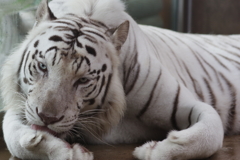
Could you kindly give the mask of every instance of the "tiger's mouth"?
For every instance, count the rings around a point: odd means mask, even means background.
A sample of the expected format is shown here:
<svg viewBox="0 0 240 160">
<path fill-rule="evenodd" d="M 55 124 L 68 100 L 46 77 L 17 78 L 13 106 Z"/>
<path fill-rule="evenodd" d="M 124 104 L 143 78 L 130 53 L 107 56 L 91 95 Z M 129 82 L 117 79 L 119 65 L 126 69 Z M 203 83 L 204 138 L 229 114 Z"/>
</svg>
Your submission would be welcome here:
<svg viewBox="0 0 240 160">
<path fill-rule="evenodd" d="M 58 133 L 50 129 L 46 126 L 41 126 L 34 124 L 30 126 L 32 127 L 31 128 L 35 130 L 42 131 L 46 132 L 54 136 L 59 138 L 62 134 L 63 133 Z"/>
</svg>

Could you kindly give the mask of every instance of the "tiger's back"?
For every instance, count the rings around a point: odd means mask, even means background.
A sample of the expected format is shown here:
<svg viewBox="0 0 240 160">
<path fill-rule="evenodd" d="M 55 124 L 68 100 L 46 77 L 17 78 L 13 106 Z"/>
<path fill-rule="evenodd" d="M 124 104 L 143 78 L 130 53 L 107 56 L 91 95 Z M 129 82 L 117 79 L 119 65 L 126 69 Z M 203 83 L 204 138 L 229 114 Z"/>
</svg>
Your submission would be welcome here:
<svg viewBox="0 0 240 160">
<path fill-rule="evenodd" d="M 211 105 L 218 113 L 221 117 L 224 127 L 225 132 L 229 134 L 239 133 L 239 126 L 238 122 L 240 117 L 238 117 L 240 101 L 238 97 L 240 89 L 238 82 L 240 75 L 239 71 L 240 63 L 240 35 L 234 35 L 227 36 L 221 35 L 212 35 L 184 34 L 148 26 L 140 26 L 146 36 L 144 44 L 154 52 L 145 52 L 139 49 L 136 53 L 137 53 L 139 57 L 148 55 L 149 59 L 148 61 L 139 58 L 139 62 L 143 67 L 146 63 L 153 68 L 141 68 L 142 74 L 149 78 L 139 80 L 139 84 L 145 84 L 147 86 L 153 86 L 156 81 L 158 76 L 155 72 L 160 68 L 164 71 L 169 72 L 170 76 L 184 86 L 193 94 L 195 98 Z M 140 87 L 135 87 L 139 90 L 145 91 L 149 93 L 153 90 L 157 90 L 161 88 L 156 89 L 156 84 L 150 92 L 145 90 L 144 85 L 140 85 Z M 144 100 L 147 101 L 157 98 L 154 96 Z M 148 83 L 146 79 L 153 79 L 155 81 Z M 151 105 L 149 104 L 148 108 L 152 108 L 156 103 Z M 143 95 L 141 98 L 144 99 Z"/>
</svg>

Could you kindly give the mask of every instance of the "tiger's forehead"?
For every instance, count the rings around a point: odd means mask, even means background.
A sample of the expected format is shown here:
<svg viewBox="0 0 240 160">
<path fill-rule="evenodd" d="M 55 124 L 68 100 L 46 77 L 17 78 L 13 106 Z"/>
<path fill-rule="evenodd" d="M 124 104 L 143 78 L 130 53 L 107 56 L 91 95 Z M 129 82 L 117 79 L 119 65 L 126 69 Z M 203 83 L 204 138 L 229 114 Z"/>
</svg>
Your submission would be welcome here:
<svg viewBox="0 0 240 160">
<path fill-rule="evenodd" d="M 46 51 L 50 48 L 47 46 L 55 46 L 64 51 L 70 51 L 77 52 L 83 48 L 85 48 L 86 49 L 88 53 L 93 54 L 91 55 L 96 56 L 96 52 L 94 50 L 94 47 L 96 47 L 99 49 L 103 48 L 103 43 L 111 41 L 110 40 L 110 39 L 106 32 L 107 32 L 108 28 L 103 24 L 100 22 L 88 19 L 78 18 L 73 18 L 69 19 L 59 19 L 52 21 L 48 23 L 48 27 L 44 30 L 42 30 L 34 39 L 32 44 L 36 49 L 41 39 L 41 44 L 42 42 L 41 48 L 46 50 Z"/>
<path fill-rule="evenodd" d="M 31 47 L 31 51 L 34 55 L 35 58 L 41 61 L 44 61 L 52 66 L 63 64 L 65 67 L 67 64 L 77 72 L 81 70 L 81 67 L 86 66 L 96 68 L 98 68 L 103 62 L 107 64 L 109 63 L 108 52 L 107 45 L 110 39 L 106 33 L 108 27 L 105 27 L 101 24 L 94 24 L 98 22 L 83 20 L 79 21 L 75 21 L 67 19 L 59 19 L 49 23 L 49 26 L 33 39 Z"/>
<path fill-rule="evenodd" d="M 85 38 L 87 40 L 93 43 L 99 43 L 97 42 L 103 40 L 105 41 L 109 39 L 109 35 L 108 37 L 107 32 L 109 30 L 105 25 L 100 22 L 92 20 L 88 20 L 81 18 L 77 18 L 79 19 L 58 19 L 50 22 L 48 28 L 40 33 L 40 36 L 44 36 L 43 35 L 47 37 L 53 35 L 49 40 L 55 41 L 59 41 L 64 40 L 58 36 L 56 35 L 61 35 L 61 37 L 64 37 L 67 42 L 68 43 L 72 42 L 72 41 L 81 36 Z"/>
</svg>

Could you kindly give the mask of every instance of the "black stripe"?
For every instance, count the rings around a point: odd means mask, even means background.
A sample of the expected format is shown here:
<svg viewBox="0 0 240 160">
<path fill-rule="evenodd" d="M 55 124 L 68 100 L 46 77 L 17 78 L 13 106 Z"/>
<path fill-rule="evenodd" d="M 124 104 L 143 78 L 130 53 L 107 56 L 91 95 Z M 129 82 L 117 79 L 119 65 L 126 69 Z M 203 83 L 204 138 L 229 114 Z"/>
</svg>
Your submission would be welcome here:
<svg viewBox="0 0 240 160">
<path fill-rule="evenodd" d="M 230 71 L 228 67 L 221 62 L 217 57 L 218 56 L 212 55 L 215 60 L 223 67 L 227 70 Z"/>
<path fill-rule="evenodd" d="M 87 86 L 83 88 L 88 88 L 94 85 L 92 84 L 90 84 Z"/>
<path fill-rule="evenodd" d="M 29 82 L 27 78 L 25 77 L 24 76 L 23 81 L 25 84 L 29 84 Z"/>
<path fill-rule="evenodd" d="M 126 95 L 127 95 L 131 92 L 135 85 L 138 79 L 140 71 L 140 66 L 138 63 L 136 74 L 133 81 L 132 81 L 130 86 L 127 88 L 125 86 Z M 124 81 L 127 82 L 129 81 Z"/>
<path fill-rule="evenodd" d="M 59 20 L 56 20 L 52 22 L 59 23 L 69 26 L 75 27 L 73 24 L 68 22 Z M 60 27 L 62 26 L 58 26 L 56 27 Z"/>
<path fill-rule="evenodd" d="M 81 66 L 84 59 L 85 58 L 81 57 L 81 60 L 79 64 L 77 64 L 77 67 L 75 73 L 76 74 Z M 75 63 L 75 62 L 74 61 L 74 63 Z"/>
<path fill-rule="evenodd" d="M 88 66 L 90 67 L 91 65 L 90 60 L 86 57 L 83 58 L 85 59 Z"/>
<path fill-rule="evenodd" d="M 95 99 L 91 99 L 90 101 L 89 99 L 89 105 L 93 105 L 95 103 Z"/>
<path fill-rule="evenodd" d="M 153 41 L 152 38 L 153 37 L 146 37 L 148 38 L 150 43 L 149 43 L 152 47 L 153 51 L 152 49 L 152 53 L 154 53 L 158 60 L 159 59 L 160 59 L 158 47 L 157 49 L 156 45 L 154 45 L 152 41 Z"/>
<path fill-rule="evenodd" d="M 43 59 L 46 58 L 42 55 L 42 51 L 39 52 L 39 57 Z M 38 50 L 37 49 L 35 54 L 37 55 L 38 54 Z"/>
<path fill-rule="evenodd" d="M 109 28 L 103 23 L 102 22 L 91 19 L 90 18 L 90 22 L 93 26 L 94 25 L 98 27 L 103 27 L 107 29 Z"/>
<path fill-rule="evenodd" d="M 31 76 L 33 75 L 31 69 L 31 64 L 33 63 L 29 63 L 28 69 Z"/>
<path fill-rule="evenodd" d="M 215 76 L 217 79 L 219 87 L 220 85 L 221 91 L 223 91 L 223 87 L 221 81 L 220 81 L 218 73 L 215 68 L 211 65 L 202 57 L 201 56 L 199 53 L 198 55 L 204 63 L 210 67 L 213 71 L 215 75 Z M 210 80 L 211 80 L 211 79 L 210 78 Z"/>
<path fill-rule="evenodd" d="M 124 76 L 125 78 L 124 82 L 125 82 L 124 86 L 124 90 L 125 90 L 127 96 L 130 92 L 131 92 L 135 85 L 137 80 L 138 80 L 139 75 L 140 71 L 140 66 L 137 61 L 138 59 L 138 54 L 137 52 L 133 52 L 135 53 L 134 58 L 132 62 L 130 67 L 128 67 L 128 71 L 127 74 L 125 70 L 124 72 Z M 129 81 L 130 74 L 132 78 L 134 75 L 134 78 L 132 82 Z M 128 88 L 126 87 L 129 82 L 131 83 L 129 87 Z M 134 69 L 137 67 L 137 70 Z M 133 72 L 135 73 L 132 73 Z"/>
<path fill-rule="evenodd" d="M 218 55 L 229 61 L 237 64 L 238 65 L 240 65 L 240 62 L 235 60 L 222 55 Z"/>
<path fill-rule="evenodd" d="M 85 96 L 87 97 L 93 93 L 96 89 L 97 86 L 95 84 L 94 88 Z"/>
<path fill-rule="evenodd" d="M 58 52 L 55 52 L 52 63 L 52 66 L 56 65 L 55 64 L 57 53 Z"/>
<path fill-rule="evenodd" d="M 88 30 L 83 30 L 86 32 L 94 34 L 100 37 L 105 40 L 107 39 L 102 35 L 96 32 Z"/>
<path fill-rule="evenodd" d="M 18 72 L 18 78 L 20 75 L 20 73 L 24 59 L 26 53 L 28 49 L 28 46 L 24 51 L 22 56 L 21 61 L 19 65 Z"/>
<path fill-rule="evenodd" d="M 85 19 L 81 17 L 81 19 L 80 17 L 81 21 L 83 21 L 85 23 L 89 24 L 89 22 Z"/>
<path fill-rule="evenodd" d="M 72 30 L 73 29 L 65 26 L 58 26 L 53 28 L 58 31 L 64 31 L 68 32 Z M 73 37 L 73 36 L 72 35 L 72 37 Z"/>
<path fill-rule="evenodd" d="M 33 117 L 35 117 L 32 113 L 34 112 L 29 112 L 27 108 L 26 111 L 26 112 Z M 29 108 L 30 108 L 30 107 L 29 106 Z"/>
<path fill-rule="evenodd" d="M 240 47 L 238 47 L 232 44 L 225 42 L 225 43 L 234 48 L 238 50 L 240 50 Z M 232 53 L 236 56 L 240 58 L 240 54 L 239 56 L 237 53 L 230 52 Z M 239 41 L 238 39 L 237 42 Z M 228 50 L 227 52 L 229 52 Z"/>
<path fill-rule="evenodd" d="M 220 48 L 222 47 L 220 45 L 216 45 L 212 43 L 207 43 L 209 44 L 216 47 L 217 48 L 222 50 L 230 54 L 239 58 L 240 58 L 240 55 L 231 51 L 230 51 L 226 49 L 228 46 L 224 48 Z M 237 47 L 232 46 L 232 44 L 227 44 L 229 43 L 224 42 L 225 44 L 237 49 L 240 50 L 240 48 L 235 48 Z"/>
<path fill-rule="evenodd" d="M 191 118 L 194 107 L 193 106 L 189 114 L 188 119 L 189 125 L 186 127 L 189 128 L 191 126 L 192 122 L 191 123 Z"/>
<path fill-rule="evenodd" d="M 204 71 L 208 77 L 209 80 L 212 80 L 210 75 L 203 64 L 199 58 L 196 54 L 197 53 L 193 52 L 195 57 Z"/>
<path fill-rule="evenodd" d="M 177 65 L 177 68 L 182 68 L 182 65 L 180 64 L 184 63 L 178 58 L 178 55 L 177 57 L 175 53 L 169 44 L 160 36 L 156 34 L 159 39 L 164 43 L 166 43 L 164 44 L 168 47 L 172 54 L 170 55 L 174 56 L 175 59 L 179 65 Z M 172 59 L 171 57 L 170 59 Z"/>
<path fill-rule="evenodd" d="M 105 76 L 103 75 L 101 84 L 98 95 L 101 93 L 102 89 L 102 88 L 105 84 Z"/>
<path fill-rule="evenodd" d="M 210 96 L 211 104 L 213 107 L 214 108 L 216 109 L 216 101 L 217 101 L 212 89 L 208 81 L 204 78 L 205 79 L 203 79 L 205 83 L 208 90 L 209 96 Z"/>
<path fill-rule="evenodd" d="M 59 64 L 62 58 L 63 57 L 60 57 L 57 63 L 57 66 Z"/>
<path fill-rule="evenodd" d="M 231 132 L 232 131 L 235 124 L 236 116 L 236 90 L 234 87 L 229 81 L 223 74 L 220 74 L 221 76 L 224 80 L 228 87 L 230 93 L 231 99 L 230 108 L 229 106 L 228 115 L 227 131 L 227 132 Z"/>
<path fill-rule="evenodd" d="M 95 57 L 96 57 L 96 53 L 95 49 L 87 45 L 85 46 L 87 51 L 87 52 Z"/>
<path fill-rule="evenodd" d="M 67 57 L 69 53 L 68 51 L 62 51 L 61 54 L 61 56 L 64 56 Z M 75 54 L 73 53 L 77 51 L 76 50 L 75 50 L 74 49 L 72 54 Z M 61 57 L 61 58 L 62 58 L 62 57 Z"/>
<path fill-rule="evenodd" d="M 111 81 L 112 76 L 111 73 L 108 77 L 108 81 L 107 84 L 104 95 L 102 98 L 102 103 L 103 105 L 107 94 L 107 92 L 108 92 Z"/>
<path fill-rule="evenodd" d="M 26 65 L 29 57 L 30 51 L 29 51 L 25 60 L 24 69 L 24 74 L 26 78 Z"/>
<path fill-rule="evenodd" d="M 35 49 L 38 45 L 39 44 L 39 40 L 37 40 L 34 44 Z"/>
<path fill-rule="evenodd" d="M 148 60 L 149 62 L 147 74 L 145 77 L 145 78 L 141 86 L 142 87 L 139 87 L 137 91 L 136 92 L 136 93 L 139 92 L 140 89 L 142 88 L 149 77 L 151 66 L 151 61 L 150 56 Z"/>
<path fill-rule="evenodd" d="M 45 53 L 46 53 L 52 50 L 56 50 L 57 53 L 57 48 L 58 47 L 54 46 L 52 48 L 51 46 L 48 50 L 47 49 Z"/>
<path fill-rule="evenodd" d="M 97 42 L 94 38 L 89 36 L 90 35 L 86 35 L 84 38 L 93 43 L 97 44 Z"/>
<path fill-rule="evenodd" d="M 182 40 L 179 38 L 175 36 L 174 38 L 178 39 L 181 43 L 186 44 L 184 45 L 188 47 L 188 48 L 193 54 L 203 69 L 204 71 L 207 75 L 210 80 L 211 80 L 211 78 L 209 74 L 200 60 L 196 54 L 196 52 L 187 44 Z"/>
<path fill-rule="evenodd" d="M 89 70 L 89 74 L 95 74 L 96 72 L 96 70 L 94 70 L 90 72 Z"/>
<path fill-rule="evenodd" d="M 178 45 L 171 37 L 173 36 L 170 37 L 164 33 L 162 32 L 160 33 L 166 37 L 176 45 Z"/>
<path fill-rule="evenodd" d="M 102 68 L 102 72 L 105 72 L 107 68 L 107 65 L 105 64 L 103 64 Z"/>
<path fill-rule="evenodd" d="M 180 130 L 180 129 L 177 124 L 176 117 L 176 115 L 178 107 L 179 100 L 180 88 L 181 90 L 180 85 L 178 85 L 177 93 L 176 94 L 173 104 L 173 109 L 171 117 L 171 122 L 174 129 L 179 130 Z"/>
<path fill-rule="evenodd" d="M 58 36 L 59 35 L 56 35 L 52 36 L 48 39 L 51 41 L 57 42 L 62 41 L 63 41 L 62 37 Z"/>
<path fill-rule="evenodd" d="M 195 92 L 198 96 L 199 99 L 203 101 L 204 100 L 202 92 L 199 92 L 200 87 L 198 90 L 196 84 L 197 83 L 198 83 L 192 76 L 187 66 L 183 63 L 184 66 L 186 71 L 192 82 Z"/>
<path fill-rule="evenodd" d="M 105 84 L 105 76 L 103 75 L 101 84 L 98 94 L 97 93 L 96 97 L 101 93 L 102 89 Z M 96 89 L 96 85 L 93 90 L 90 92 L 89 93 L 86 97 L 87 97 Z"/>
<path fill-rule="evenodd" d="M 76 43 L 79 48 L 83 48 L 83 47 L 82 43 L 79 42 L 77 38 L 76 40 Z"/>
<path fill-rule="evenodd" d="M 195 122 L 199 122 L 200 118 L 202 113 L 201 112 L 198 116 L 197 121 Z"/>
<path fill-rule="evenodd" d="M 151 93 L 148 100 L 137 116 L 138 119 L 140 119 L 142 115 L 146 112 L 150 105 L 153 97 L 154 97 L 155 90 L 157 89 L 158 83 L 159 83 L 162 72 L 160 71 L 158 76 L 156 80 L 155 79 L 155 83 L 151 91 Z"/>
<path fill-rule="evenodd" d="M 69 39 L 69 41 L 65 41 L 65 43 L 69 45 L 70 43 L 71 45 L 72 41 L 75 37 L 70 34 L 66 34 L 68 33 L 64 34 L 64 37 L 67 39 Z"/>
<path fill-rule="evenodd" d="M 78 38 L 80 36 L 84 34 L 80 31 L 76 29 L 72 29 L 71 32 L 73 33 L 74 37 L 74 38 Z"/>
<path fill-rule="evenodd" d="M 80 103 L 77 103 L 77 107 L 80 111 L 81 108 L 79 104 Z"/>
<path fill-rule="evenodd" d="M 80 23 L 80 22 L 73 19 L 70 20 L 74 22 L 77 24 L 79 30 L 80 29 L 84 26 Z M 79 17 L 76 18 L 79 19 Z"/>
<path fill-rule="evenodd" d="M 36 56 L 38 55 L 38 51 L 37 49 L 33 55 Z M 38 57 L 43 58 L 41 56 Z"/>
<path fill-rule="evenodd" d="M 200 45 L 199 42 L 195 42 L 195 39 L 191 39 L 194 40 L 192 42 L 202 49 L 208 53 L 210 54 L 208 55 L 211 55 L 222 67 L 229 71 L 229 68 L 220 61 L 217 57 L 217 56 L 212 53 Z"/>
<path fill-rule="evenodd" d="M 127 71 L 127 67 L 129 69 L 129 68 L 126 64 L 126 62 L 131 61 L 131 65 L 134 63 L 137 63 L 134 61 L 132 62 L 133 61 L 129 58 L 130 54 L 127 54 L 124 59 L 123 62 L 123 84 L 125 92 L 126 90 L 126 85 L 128 81 L 127 82 L 128 79 L 130 70 L 128 70 L 128 74 Z M 135 44 L 135 48 L 133 52 L 131 53 L 135 53 L 135 57 L 137 56 L 136 53 L 137 55 L 136 46 L 136 42 Z M 130 50 L 130 46 L 128 46 L 128 50 Z M 136 59 L 137 59 L 137 58 L 133 58 Z"/>
</svg>

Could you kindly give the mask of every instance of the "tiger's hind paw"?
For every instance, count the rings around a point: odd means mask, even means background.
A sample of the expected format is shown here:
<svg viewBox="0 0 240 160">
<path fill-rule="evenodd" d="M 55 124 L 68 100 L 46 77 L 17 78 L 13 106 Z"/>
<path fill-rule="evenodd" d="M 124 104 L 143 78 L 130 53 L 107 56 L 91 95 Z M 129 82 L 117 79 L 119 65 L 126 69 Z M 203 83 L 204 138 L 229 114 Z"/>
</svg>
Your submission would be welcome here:
<svg viewBox="0 0 240 160">
<path fill-rule="evenodd" d="M 154 141 L 150 141 L 152 142 L 148 142 L 141 146 L 136 148 L 135 149 L 133 153 L 134 157 L 138 158 L 139 160 L 143 160 L 150 159 L 152 151 L 154 150 L 158 142 Z"/>
<path fill-rule="evenodd" d="M 178 158 L 179 152 L 182 152 L 182 146 L 171 142 L 168 140 L 166 139 L 162 141 L 154 141 L 148 142 L 141 146 L 136 148 L 133 153 L 133 155 L 137 158 L 141 160 L 172 160 L 172 159 L 176 160 L 185 159 L 183 158 Z"/>
</svg>

